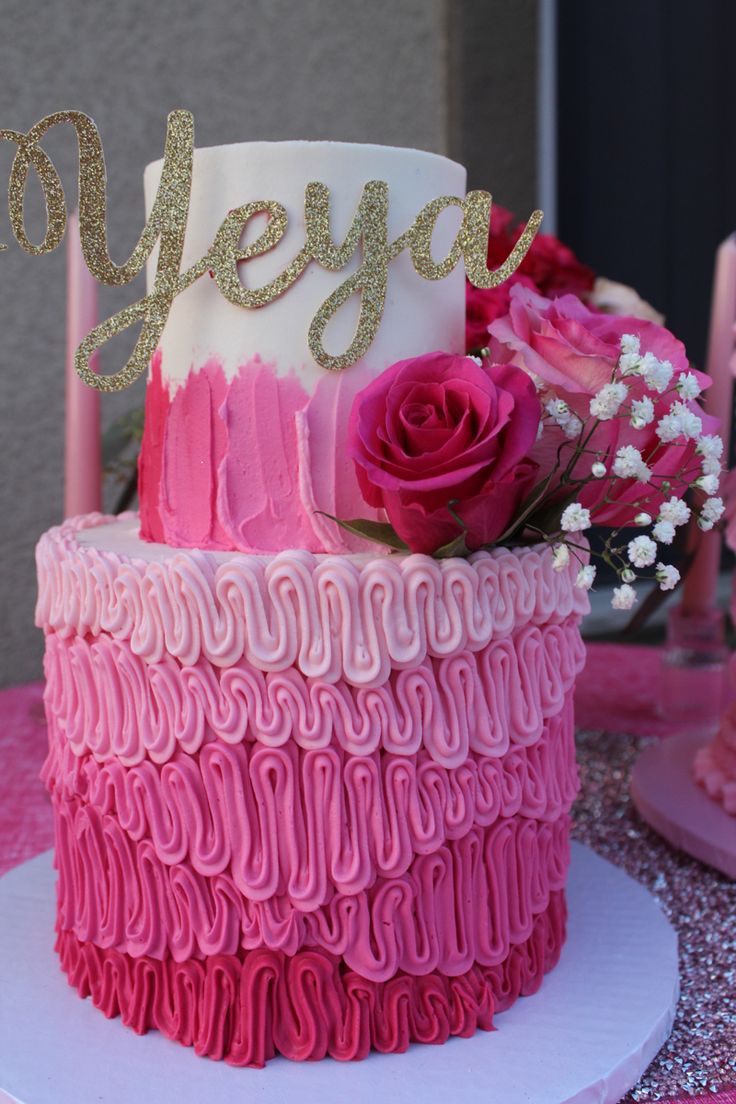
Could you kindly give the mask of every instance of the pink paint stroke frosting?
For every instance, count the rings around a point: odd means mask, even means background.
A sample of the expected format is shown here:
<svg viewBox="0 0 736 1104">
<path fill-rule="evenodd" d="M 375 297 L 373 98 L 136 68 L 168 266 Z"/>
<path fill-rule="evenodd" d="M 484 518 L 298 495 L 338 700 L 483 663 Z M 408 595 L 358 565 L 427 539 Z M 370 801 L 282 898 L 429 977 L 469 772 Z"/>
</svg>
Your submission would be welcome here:
<svg viewBox="0 0 736 1104">
<path fill-rule="evenodd" d="M 292 1060 L 316 1060 L 328 1055 L 339 1060 L 365 1059 L 372 1048 L 385 1053 L 404 1052 L 411 1042 L 439 1044 L 454 1036 L 470 1037 L 476 1030 L 491 1030 L 493 1014 L 509 1008 L 520 995 L 530 995 L 539 988 L 544 974 L 556 964 L 564 940 L 566 915 L 563 893 L 557 892 L 536 919 L 527 941 L 512 948 L 504 961 L 495 967 L 472 966 L 464 975 L 448 978 L 437 972 L 418 977 L 398 975 L 385 983 L 370 982 L 325 953 L 310 949 L 290 958 L 270 950 L 181 962 L 131 957 L 78 940 L 71 931 L 59 930 L 56 948 L 70 985 L 110 1018 L 120 1015 L 125 1025 L 142 1034 L 153 1028 L 204 1056 L 238 1066 L 261 1067 L 278 1053 Z"/>
<path fill-rule="evenodd" d="M 59 802 L 79 800 L 104 816 L 114 816 L 132 841 L 151 840 L 157 859 L 171 867 L 187 859 L 196 873 L 209 877 L 227 870 L 244 896 L 258 901 L 284 894 L 293 907 L 307 911 L 327 903 L 335 893 L 355 896 L 379 880 L 405 874 L 417 854 L 431 854 L 447 841 L 464 837 L 473 827 L 488 827 L 499 819 L 517 816 L 552 821 L 569 810 L 577 790 L 571 702 L 564 713 L 550 720 L 540 740 L 531 747 L 516 746 L 501 759 L 470 755 L 460 767 L 442 768 L 424 754 L 408 757 L 375 752 L 372 756 L 346 756 L 333 746 L 304 752 L 294 744 L 276 748 L 210 742 L 194 757 L 182 753 L 159 769 L 149 760 L 127 769 L 114 759 L 100 766 L 90 757 L 75 757 L 50 712 L 50 753 L 43 771 L 46 785 Z"/>
<path fill-rule="evenodd" d="M 317 906 L 318 894 L 302 897 L 295 909 L 275 878 L 267 884 L 254 854 L 236 876 L 227 871 L 207 877 L 196 872 L 186 860 L 169 866 L 159 861 L 152 840 L 132 841 L 117 819 L 77 800 L 63 802 L 54 797 L 59 925 L 81 939 L 137 957 L 186 959 L 267 947 L 291 955 L 313 946 L 343 957 L 348 966 L 373 981 L 386 981 L 400 970 L 417 976 L 437 970 L 456 977 L 476 962 L 491 966 L 503 962 L 511 947 L 529 938 L 535 916 L 547 907 L 551 893 L 564 888 L 569 859 L 569 818 L 565 815 L 550 823 L 515 817 L 498 821 L 488 829 L 476 828 L 413 861 L 406 875 L 377 879 L 370 889 L 353 895 L 335 893 L 326 904 Z M 245 877 L 257 899 L 246 897 L 236 883 Z M 312 870 L 303 871 L 305 883 L 315 876 Z"/>
<path fill-rule="evenodd" d="M 51 530 L 40 539 L 37 549 L 39 588 L 35 622 L 47 632 L 96 637 L 103 633 L 129 642 L 133 652 L 149 663 L 160 663 L 168 654 L 190 667 L 202 656 L 218 667 L 231 667 L 243 658 L 261 671 L 283 671 L 295 666 L 305 677 L 369 687 L 385 684 L 393 669 L 413 668 L 429 657 L 442 658 L 466 649 L 473 653 L 527 625 L 560 624 L 587 611 L 587 595 L 573 584 L 575 569 L 554 571 L 550 549 L 528 548 L 475 553 L 470 559 L 435 560 L 423 555 L 391 557 L 316 557 L 307 551 L 285 552 L 268 559 L 234 554 L 224 560 L 202 551 L 173 551 L 165 562 L 134 559 L 78 542 L 76 532 L 112 520 L 92 514 Z"/>
<path fill-rule="evenodd" d="M 214 738 L 233 745 L 246 742 L 281 748 L 291 741 L 309 751 L 336 745 L 349 755 L 369 755 L 378 750 L 409 757 L 423 750 L 436 762 L 448 768 L 462 765 L 470 751 L 491 756 L 504 756 L 510 745 L 532 745 L 540 736 L 545 720 L 561 710 L 584 660 L 584 649 L 575 617 L 562 624 L 543 627 L 528 625 L 512 636 L 496 640 L 475 653 L 465 650 L 441 659 L 425 659 L 416 667 L 393 672 L 382 686 L 358 689 L 341 679 L 334 683 L 305 678 L 297 669 L 264 673 L 243 659 L 225 670 L 202 658 L 185 668 L 168 656 L 150 665 L 134 654 L 127 643 L 105 635 L 94 639 L 48 634 L 44 664 L 46 678 L 45 701 L 52 724 L 64 733 L 76 755 L 90 752 L 101 762 L 115 757 L 128 767 L 148 758 L 162 765 L 180 750 L 192 754 Z"/>
<path fill-rule="evenodd" d="M 146 397 L 145 428 L 139 463 L 142 538 L 178 547 L 269 552 L 294 548 L 337 553 L 367 546 L 353 539 L 317 511 L 343 517 L 378 517 L 361 498 L 352 464 L 346 461 L 344 446 L 347 421 L 353 398 L 372 373 L 360 365 L 334 379 L 328 372 L 310 397 L 294 374 L 277 373 L 276 366 L 255 356 L 228 381 L 218 360 L 210 360 L 171 391 L 163 377 L 161 350 L 153 356 Z"/>
</svg>

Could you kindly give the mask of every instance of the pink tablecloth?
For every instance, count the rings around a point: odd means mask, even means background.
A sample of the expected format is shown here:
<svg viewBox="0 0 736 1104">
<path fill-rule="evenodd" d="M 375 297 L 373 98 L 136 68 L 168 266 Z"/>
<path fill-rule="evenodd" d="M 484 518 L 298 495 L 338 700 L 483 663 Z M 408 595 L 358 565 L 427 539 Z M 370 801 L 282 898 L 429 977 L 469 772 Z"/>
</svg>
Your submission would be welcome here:
<svg viewBox="0 0 736 1104">
<path fill-rule="evenodd" d="M 0 691 L 0 874 L 52 846 L 53 836 L 50 804 L 39 779 L 46 748 L 46 731 L 43 709 L 41 682 Z"/>
<path fill-rule="evenodd" d="M 50 805 L 38 777 L 44 759 L 46 735 L 42 704 L 42 684 L 33 683 L 21 687 L 0 691 L 0 874 L 52 846 L 53 836 Z M 656 714 L 653 703 L 657 696 L 652 691 L 658 677 L 658 649 L 623 645 L 590 645 L 587 666 L 579 681 L 576 699 L 577 722 L 580 729 L 602 729 L 634 735 L 667 735 L 667 726 Z M 736 1104 L 736 1090 L 697 1098 L 704 1104 Z M 695 1098 L 687 1097 L 678 1104 L 698 1104 Z"/>
</svg>

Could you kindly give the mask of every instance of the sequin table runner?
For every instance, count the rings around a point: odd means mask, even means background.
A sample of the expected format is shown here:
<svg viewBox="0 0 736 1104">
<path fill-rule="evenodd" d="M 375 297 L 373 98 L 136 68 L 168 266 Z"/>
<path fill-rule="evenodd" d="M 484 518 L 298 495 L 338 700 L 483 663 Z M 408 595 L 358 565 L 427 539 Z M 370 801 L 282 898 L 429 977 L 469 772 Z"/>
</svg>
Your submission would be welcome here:
<svg viewBox="0 0 736 1104">
<path fill-rule="evenodd" d="M 634 876 L 655 895 L 678 932 L 680 942 L 682 995 L 672 1036 L 626 1101 L 631 1102 L 667 1101 L 736 1104 L 736 884 L 669 847 L 639 819 L 628 797 L 628 777 L 643 737 L 667 735 L 653 708 L 652 688 L 659 672 L 657 649 L 605 644 L 590 646 L 588 666 L 580 679 L 576 703 L 579 725 L 578 745 L 582 788 L 575 810 L 574 836 Z M 40 683 L 0 692 L 0 874 L 53 845 L 50 806 L 38 778 L 46 748 Z"/>
</svg>

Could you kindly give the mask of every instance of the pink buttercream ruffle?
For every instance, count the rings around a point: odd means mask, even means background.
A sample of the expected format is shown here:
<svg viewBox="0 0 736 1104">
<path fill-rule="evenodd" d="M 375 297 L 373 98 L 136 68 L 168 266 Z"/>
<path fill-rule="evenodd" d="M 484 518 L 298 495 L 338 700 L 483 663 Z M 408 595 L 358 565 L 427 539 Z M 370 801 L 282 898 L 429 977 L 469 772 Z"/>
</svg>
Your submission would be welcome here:
<svg viewBox="0 0 736 1104">
<path fill-rule="evenodd" d="M 439 1044 L 454 1036 L 470 1037 L 476 1030 L 492 1030 L 493 1013 L 505 1010 L 521 995 L 530 995 L 538 989 L 544 974 L 556 964 L 564 938 L 566 914 L 563 894 L 557 891 L 536 919 L 527 940 L 512 948 L 503 962 L 493 967 L 472 965 L 464 974 L 449 978 L 437 972 L 418 977 L 400 974 L 383 983 L 372 982 L 351 971 L 335 957 L 313 949 L 291 957 L 267 949 L 182 962 L 131 957 L 114 950 L 101 949 L 61 929 L 55 946 L 70 984 L 108 1017 L 120 1015 L 124 1023 L 140 1034 L 155 1029 L 204 1056 L 238 1066 L 262 1066 L 278 1053 L 293 1060 L 316 1060 L 328 1055 L 339 1060 L 365 1059 L 371 1049 L 394 1053 L 405 1051 L 411 1042 Z"/>
<path fill-rule="evenodd" d="M 148 664 L 133 652 L 128 643 L 106 635 L 94 639 L 50 633 L 45 641 L 46 704 L 54 726 L 65 735 L 75 755 L 90 753 L 101 762 L 115 757 L 126 766 L 148 759 L 162 765 L 179 751 L 193 754 L 214 738 L 231 745 L 256 743 L 275 748 L 293 742 L 306 751 L 335 746 L 350 755 L 369 755 L 379 750 L 406 757 L 424 751 L 437 763 L 447 767 L 461 766 L 471 751 L 493 757 L 503 756 L 511 745 L 529 746 L 538 740 L 546 720 L 562 709 L 584 660 L 584 649 L 575 618 L 543 628 L 531 624 L 474 652 L 466 649 L 439 659 L 426 658 L 415 667 L 396 671 L 379 687 L 354 687 L 342 679 L 333 683 L 305 677 L 295 668 L 265 673 L 243 658 L 228 668 L 216 667 L 203 657 L 185 668 L 170 656 Z"/>
<path fill-rule="evenodd" d="M 416 976 L 437 970 L 453 976 L 465 972 L 473 962 L 494 966 L 505 959 L 510 947 L 528 938 L 535 915 L 546 908 L 551 893 L 564 887 L 569 858 L 569 818 L 565 815 L 550 823 L 517 817 L 501 820 L 489 828 L 475 828 L 426 855 L 419 854 L 402 877 L 376 878 L 370 888 L 351 895 L 335 892 L 321 905 L 317 893 L 292 905 L 286 884 L 255 880 L 255 896 L 245 896 L 237 881 L 246 872 L 227 870 L 209 877 L 198 873 L 187 860 L 171 865 L 162 863 L 151 840 L 132 841 L 116 819 L 76 800 L 69 802 L 54 800 L 59 924 L 82 940 L 139 957 L 186 959 L 265 947 L 292 955 L 311 945 L 343 957 L 348 965 L 370 980 L 386 981 L 399 970 Z M 306 883 L 315 875 L 309 868 L 302 873 Z"/>
<path fill-rule="evenodd" d="M 375 752 L 372 756 L 347 756 L 334 746 L 302 752 L 294 743 L 277 748 L 209 743 L 195 756 L 180 754 L 159 769 L 149 760 L 128 769 L 114 758 L 99 766 L 92 757 L 75 757 L 51 714 L 49 755 L 44 770 L 44 780 L 57 802 L 68 803 L 78 799 L 105 817 L 114 816 L 132 841 L 150 840 L 158 860 L 170 867 L 187 859 L 196 873 L 207 877 L 229 871 L 241 893 L 252 901 L 283 894 L 294 907 L 307 912 L 327 902 L 335 892 L 351 896 L 371 887 L 377 879 L 405 875 L 416 855 L 432 853 L 449 840 L 462 838 L 474 827 L 487 828 L 499 819 L 518 816 L 552 822 L 568 811 L 578 788 L 570 702 L 563 712 L 549 721 L 536 745 L 515 747 L 500 759 L 470 754 L 459 768 L 442 768 L 425 754 L 407 757 Z"/>
<path fill-rule="evenodd" d="M 492 1011 L 535 987 L 556 959 L 564 936 L 564 887 L 569 857 L 569 811 L 577 784 L 573 742 L 572 687 L 584 656 L 576 622 L 588 603 L 569 572 L 555 572 L 548 549 L 501 550 L 437 562 L 425 556 L 321 556 L 292 551 L 269 557 L 179 549 L 140 558 L 94 547 L 95 515 L 54 529 L 40 541 L 38 623 L 45 629 L 49 752 L 44 771 L 56 822 L 59 951 L 73 986 L 141 1031 L 154 1027 L 210 1056 L 257 1066 L 278 1051 L 294 1058 L 363 1057 L 369 1049 L 402 1050 L 413 1040 L 433 1042 L 491 1025 Z M 91 541 L 78 541 L 77 533 L 92 528 Z"/>
<path fill-rule="evenodd" d="M 452 656 L 463 650 L 475 652 L 525 626 L 559 625 L 588 610 L 587 594 L 573 586 L 574 566 L 563 572 L 554 571 L 550 548 L 502 549 L 439 561 L 424 555 L 363 557 L 317 557 L 307 552 L 284 552 L 271 558 L 233 554 L 223 562 L 207 552 L 179 550 L 162 562 L 133 559 L 77 542 L 76 532 L 107 520 L 91 514 L 51 530 L 40 539 L 36 553 L 39 585 L 35 622 L 48 633 L 97 637 L 102 633 L 129 642 L 132 652 L 149 663 L 161 663 L 168 655 L 191 667 L 202 657 L 220 668 L 231 667 L 242 659 L 263 672 L 296 669 L 307 677 L 368 687 L 384 685 L 393 671 L 416 667 L 426 659 Z"/>
</svg>

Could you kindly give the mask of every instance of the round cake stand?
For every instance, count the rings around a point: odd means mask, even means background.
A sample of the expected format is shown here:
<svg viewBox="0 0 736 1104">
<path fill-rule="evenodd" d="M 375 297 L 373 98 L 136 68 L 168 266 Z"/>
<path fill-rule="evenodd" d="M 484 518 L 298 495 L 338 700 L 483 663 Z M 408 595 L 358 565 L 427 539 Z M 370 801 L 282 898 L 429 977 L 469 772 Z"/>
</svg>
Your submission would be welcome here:
<svg viewBox="0 0 736 1104">
<path fill-rule="evenodd" d="M 465 1104 L 604 1104 L 618 1100 L 638 1079 L 670 1033 L 678 994 L 677 938 L 651 895 L 624 873 L 581 845 L 573 845 L 569 890 L 569 938 L 557 968 L 546 978 L 540 991 L 496 1018 L 497 1030 L 436 1047 L 413 1045 L 405 1055 L 372 1055 L 361 1063 L 294 1063 L 277 1057 L 262 1070 L 238 1069 L 202 1058 L 154 1032 L 140 1038 L 116 1020 L 109 1020 L 68 986 L 53 952 L 54 895 L 51 851 L 38 857 L 0 878 L 0 1089 L 21 1104 L 78 1104 L 92 1100 L 110 1104 L 128 1104 L 136 1100 L 170 1104 L 227 1104 L 246 1101 L 310 1104 L 372 1104 L 381 1099 L 401 1102 L 461 1101 Z"/>
<path fill-rule="evenodd" d="M 706 742 L 703 734 L 685 733 L 660 740 L 642 752 L 635 763 L 630 784 L 631 797 L 642 818 L 671 844 L 736 880 L 736 818 L 726 813 L 718 802 L 710 798 L 694 780 L 692 769 L 695 752 Z"/>
</svg>

